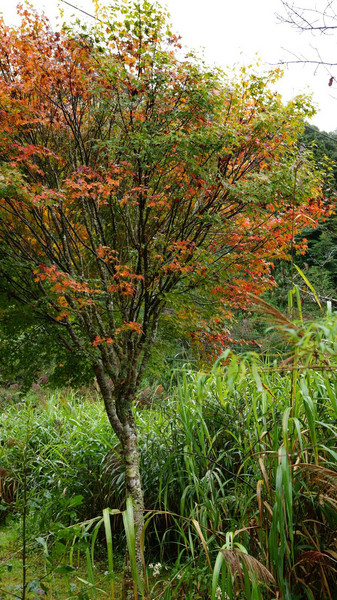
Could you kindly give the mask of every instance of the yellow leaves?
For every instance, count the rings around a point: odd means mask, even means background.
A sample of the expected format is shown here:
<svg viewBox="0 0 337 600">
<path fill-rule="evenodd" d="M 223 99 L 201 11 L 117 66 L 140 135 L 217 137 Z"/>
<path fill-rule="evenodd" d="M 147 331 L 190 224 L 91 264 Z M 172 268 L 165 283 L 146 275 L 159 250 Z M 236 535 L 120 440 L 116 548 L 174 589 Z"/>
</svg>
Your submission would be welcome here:
<svg viewBox="0 0 337 600">
<path fill-rule="evenodd" d="M 137 58 L 134 56 L 132 56 L 124 55 L 123 60 L 124 58 L 124 64 L 128 65 L 129 66 L 134 67 L 134 66 L 137 62 Z"/>
</svg>

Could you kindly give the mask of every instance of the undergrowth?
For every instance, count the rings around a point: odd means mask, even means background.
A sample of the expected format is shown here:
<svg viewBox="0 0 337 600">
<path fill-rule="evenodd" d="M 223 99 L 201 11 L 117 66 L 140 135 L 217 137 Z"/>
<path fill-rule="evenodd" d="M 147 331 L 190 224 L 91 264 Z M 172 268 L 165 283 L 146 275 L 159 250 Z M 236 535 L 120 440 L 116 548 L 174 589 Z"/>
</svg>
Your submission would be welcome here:
<svg viewBox="0 0 337 600">
<path fill-rule="evenodd" d="M 335 366 L 336 323 L 332 316 L 312 327 L 289 329 L 288 334 L 294 341 L 295 352 L 291 361 L 269 362 L 253 355 L 239 358 L 227 352 L 209 373 L 196 373 L 187 369 L 173 374 L 175 385 L 152 406 L 137 411 L 143 483 L 146 509 L 143 534 L 145 573 L 133 572 L 140 597 L 171 599 L 223 598 L 300 600 L 333 599 L 337 594 L 336 568 L 337 482 L 336 460 L 337 378 Z M 27 439 L 25 483 L 27 495 L 27 525 L 30 552 L 39 552 L 50 570 L 62 568 L 70 574 L 76 556 L 82 556 L 87 566 L 86 597 L 103 598 L 104 594 L 96 590 L 95 561 L 106 560 L 106 580 L 110 582 L 109 597 L 118 597 L 114 583 L 126 542 L 132 555 L 133 533 L 132 506 L 124 504 L 124 476 L 121 466 L 119 445 L 108 424 L 103 407 L 97 400 L 84 400 L 74 394 L 66 396 L 56 392 L 43 399 L 28 397 L 18 405 L 8 407 L 1 417 L 2 498 L 8 501 L 2 504 L 3 520 L 23 515 L 23 484 L 22 459 L 23 443 Z M 79 594 L 74 588 L 72 597 L 83 598 Z"/>
</svg>

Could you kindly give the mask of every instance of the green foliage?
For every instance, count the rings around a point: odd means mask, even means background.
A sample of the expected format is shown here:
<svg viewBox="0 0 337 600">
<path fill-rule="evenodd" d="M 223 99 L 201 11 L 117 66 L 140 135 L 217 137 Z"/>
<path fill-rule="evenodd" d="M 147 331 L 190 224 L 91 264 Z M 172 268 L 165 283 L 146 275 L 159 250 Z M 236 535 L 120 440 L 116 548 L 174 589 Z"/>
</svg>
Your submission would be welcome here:
<svg viewBox="0 0 337 600">
<path fill-rule="evenodd" d="M 251 353 L 239 358 L 227 352 L 209 374 L 183 370 L 174 374 L 175 386 L 166 398 L 158 399 L 156 406 L 138 412 L 139 441 L 146 512 L 141 546 L 146 564 L 153 563 L 144 582 L 149 598 L 218 598 L 273 599 L 278 592 L 285 598 L 332 598 L 337 589 L 334 567 L 334 534 L 337 523 L 337 473 L 336 469 L 337 317 L 329 311 L 322 319 L 306 326 L 295 323 L 283 330 L 293 351 L 291 361 L 263 362 Z M 74 397 L 66 399 L 55 394 L 34 408 L 30 425 L 28 485 L 31 527 L 54 561 L 58 561 L 58 550 L 65 559 L 76 537 L 75 549 L 88 558 L 88 585 L 94 586 L 96 557 L 93 550 L 100 540 L 107 545 L 108 574 L 112 572 L 125 535 L 132 553 L 134 534 L 131 505 L 125 508 L 123 525 L 120 511 L 124 509 L 124 475 L 116 439 L 111 433 L 100 405 Z M 24 437 L 28 413 L 34 405 L 34 398 L 17 408 L 9 408 L 2 416 L 1 463 L 20 480 L 21 441 Z M 138 587 L 142 587 L 138 566 L 135 561 L 132 568 Z M 102 512 L 105 507 L 115 510 Z"/>
<path fill-rule="evenodd" d="M 303 279 L 293 266 L 295 264 L 300 267 L 305 276 L 314 288 L 323 304 L 329 299 L 336 308 L 337 263 L 336 259 L 337 243 L 336 197 L 337 175 L 337 137 L 335 133 L 327 133 L 307 124 L 303 132 L 299 137 L 299 145 L 302 150 L 310 153 L 318 168 L 322 169 L 324 173 L 322 189 L 323 195 L 330 202 L 332 213 L 328 218 L 323 219 L 313 227 L 308 226 L 295 238 L 296 242 L 305 241 L 307 248 L 305 252 L 300 254 L 293 249 L 291 260 L 275 261 L 274 277 L 277 285 L 265 295 L 271 303 L 283 309 L 287 309 L 287 297 L 288 289 L 296 284 L 302 289 L 302 312 L 307 317 L 319 317 L 320 312 L 313 293 L 307 286 L 303 284 Z M 264 337 L 263 346 L 271 350 L 273 342 Z M 248 317 L 249 328 L 254 328 L 254 318 Z M 255 339 L 263 338 L 261 328 L 256 333 Z"/>
<path fill-rule="evenodd" d="M 307 148 L 312 150 L 315 160 L 323 166 L 327 164 L 327 158 L 330 163 L 330 171 L 325 179 L 325 191 L 328 192 L 333 193 L 337 186 L 337 136 L 335 132 L 327 133 L 318 129 L 318 127 L 307 124 L 300 138 L 299 142 L 301 143 Z"/>
<path fill-rule="evenodd" d="M 80 353 L 75 350 L 71 353 L 60 341 L 55 331 L 55 327 L 46 320 L 33 318 L 29 308 L 19 305 L 5 294 L 0 294 L 0 313 L 1 317 L 0 330 L 0 382 L 7 387 L 11 384 L 18 384 L 21 391 L 26 391 L 41 378 L 46 383 L 55 388 L 71 384 L 76 388 L 89 383 L 93 380 L 93 376 L 90 362 Z"/>
<path fill-rule="evenodd" d="M 16 476 L 20 473 L 21 457 L 20 442 L 25 433 L 27 414 L 32 413 L 31 424 L 32 433 L 29 439 L 29 450 L 30 454 L 28 480 L 28 485 L 30 492 L 32 513 L 38 532 L 48 529 L 50 522 L 61 522 L 66 525 L 90 515 L 95 508 L 95 497 L 98 493 L 97 484 L 100 464 L 111 445 L 111 433 L 102 408 L 95 403 L 78 403 L 76 396 L 68 395 L 67 399 L 58 393 L 46 400 L 33 397 L 29 400 L 24 401 L 19 405 L 20 419 L 14 418 L 18 411 L 18 405 L 12 406 L 3 414 L 1 434 L 2 443 L 1 454 L 1 464 Z M 81 496 L 81 502 L 73 503 L 73 498 Z M 87 489 L 84 498 L 82 489 Z"/>
<path fill-rule="evenodd" d="M 337 282 L 337 262 L 336 258 L 337 248 L 337 219 L 335 214 L 337 181 L 337 137 L 335 133 L 326 133 L 311 125 L 306 127 L 299 141 L 311 152 L 316 164 L 325 170 L 323 189 L 324 196 L 329 198 L 334 208 L 334 213 L 328 219 L 321 222 L 317 228 L 305 228 L 301 235 L 308 240 L 308 249 L 303 257 L 294 258 L 306 272 L 308 278 L 324 301 L 329 298 L 337 302 L 335 293 Z M 308 295 L 306 306 L 314 313 L 314 309 L 311 295 Z"/>
</svg>

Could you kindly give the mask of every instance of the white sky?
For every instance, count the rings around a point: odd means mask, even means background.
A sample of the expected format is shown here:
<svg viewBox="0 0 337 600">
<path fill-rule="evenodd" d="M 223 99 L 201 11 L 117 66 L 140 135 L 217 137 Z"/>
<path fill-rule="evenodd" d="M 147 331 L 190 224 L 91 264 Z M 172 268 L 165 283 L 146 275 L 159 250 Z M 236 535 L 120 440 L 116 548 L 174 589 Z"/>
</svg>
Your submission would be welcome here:
<svg viewBox="0 0 337 600">
<path fill-rule="evenodd" d="M 204 55 L 207 62 L 221 66 L 231 65 L 238 63 L 247 65 L 255 62 L 258 56 L 267 68 L 281 60 L 288 60 L 292 58 L 288 51 L 308 57 L 316 56 L 314 48 L 318 48 L 322 57 L 331 62 L 335 60 L 337 33 L 333 36 L 313 36 L 309 33 L 299 33 L 286 24 L 280 24 L 275 13 L 283 13 L 282 0 L 165 0 L 171 16 L 174 30 L 182 36 L 182 42 L 188 47 L 196 49 L 204 48 Z M 337 129 L 337 82 L 330 88 L 328 82 L 331 74 L 323 66 L 315 72 L 312 65 L 290 65 L 284 69 L 285 73 L 279 88 L 286 100 L 299 93 L 312 93 L 318 112 L 311 121 L 321 129 L 331 131 Z M 36 9 L 43 9 L 50 18 L 54 19 L 58 13 L 58 2 L 65 11 L 65 18 L 77 12 L 56 0 L 30 0 Z M 0 0 L 0 11 L 10 23 L 16 23 L 16 0 Z M 89 12 L 93 12 L 91 0 L 68 0 L 73 4 Z M 297 0 L 307 8 L 319 4 L 321 0 Z"/>
</svg>

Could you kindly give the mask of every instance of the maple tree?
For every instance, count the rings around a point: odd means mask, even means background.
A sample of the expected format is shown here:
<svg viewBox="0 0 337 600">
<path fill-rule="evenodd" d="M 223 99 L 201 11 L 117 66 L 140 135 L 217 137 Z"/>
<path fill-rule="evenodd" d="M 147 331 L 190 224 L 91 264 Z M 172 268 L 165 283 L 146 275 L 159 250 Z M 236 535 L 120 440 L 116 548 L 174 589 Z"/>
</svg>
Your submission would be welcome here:
<svg viewBox="0 0 337 600">
<path fill-rule="evenodd" d="M 30 317 L 53 328 L 68 356 L 80 356 L 96 376 L 110 423 L 121 443 L 127 493 L 134 499 L 136 520 L 140 519 L 143 503 L 133 402 L 162 321 L 172 319 L 201 345 L 209 344 L 220 350 L 227 342 L 224 324 L 230 310 L 246 301 L 246 291 L 260 293 L 272 284 L 272 260 L 288 256 L 297 231 L 329 211 L 320 193 L 320 175 L 306 155 L 296 150 L 297 135 L 311 109 L 305 98 L 298 98 L 284 105 L 272 87 L 279 75 L 278 71 L 261 76 L 243 70 L 230 80 L 220 70 L 207 68 L 192 55 L 185 56 L 178 37 L 171 32 L 164 10 L 146 1 L 113 4 L 107 9 L 100 7 L 97 24 L 90 29 L 83 25 L 54 32 L 46 17 L 21 6 L 22 25 L 17 30 L 1 22 L 0 60 L 1 76 L 0 99 L 1 129 L 0 221 L 1 283 L 9 296 L 28 308 Z"/>
</svg>

